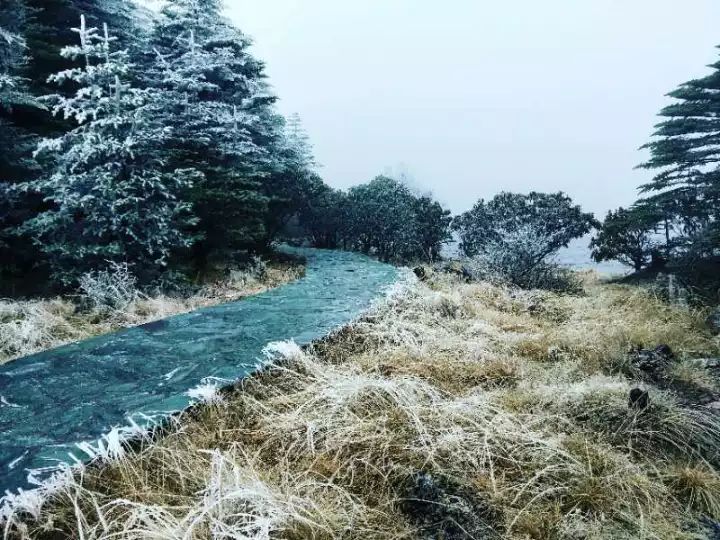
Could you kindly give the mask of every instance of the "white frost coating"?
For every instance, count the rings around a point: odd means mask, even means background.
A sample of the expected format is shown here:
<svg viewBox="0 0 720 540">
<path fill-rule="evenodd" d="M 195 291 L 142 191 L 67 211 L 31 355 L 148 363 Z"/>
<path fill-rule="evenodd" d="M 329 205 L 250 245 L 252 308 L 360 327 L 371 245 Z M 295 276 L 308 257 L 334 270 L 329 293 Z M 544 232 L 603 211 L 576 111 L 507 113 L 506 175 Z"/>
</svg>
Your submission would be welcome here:
<svg viewBox="0 0 720 540">
<path fill-rule="evenodd" d="M 17 494 L 6 491 L 4 496 L 0 497 L 0 526 L 3 530 L 5 539 L 8 536 L 16 515 L 28 514 L 35 518 L 39 517 L 44 503 L 51 497 L 71 485 L 73 478 L 73 473 L 81 471 L 83 465 L 70 466 L 63 464 L 52 469 L 57 472 L 42 482 L 35 477 L 45 469 L 31 470 L 28 475 L 28 482 L 38 487 L 28 490 L 18 489 Z"/>
<path fill-rule="evenodd" d="M 163 375 L 163 379 L 167 381 L 173 378 L 177 372 L 181 370 L 180 366 Z"/>
<path fill-rule="evenodd" d="M 201 507 L 188 517 L 185 533 L 185 537 L 189 537 L 197 527 L 204 526 L 208 528 L 213 538 L 231 538 L 261 540 L 269 540 L 273 533 L 281 529 L 283 524 L 292 519 L 304 521 L 302 501 L 286 497 L 261 480 L 254 472 L 237 464 L 223 455 L 220 451 L 214 449 L 211 453 L 211 472 L 207 487 L 203 492 Z"/>
<path fill-rule="evenodd" d="M 108 463 L 118 462 L 124 458 L 126 453 L 126 442 L 131 439 L 147 436 L 148 430 L 138 425 L 132 418 L 128 417 L 129 425 L 121 427 L 114 427 L 107 433 L 94 443 L 85 442 L 77 443 L 76 447 L 89 457 L 91 461 L 100 461 Z"/>
<path fill-rule="evenodd" d="M 203 379 L 203 382 L 195 387 L 187 391 L 186 395 L 192 399 L 195 403 L 220 403 L 223 399 L 219 393 L 220 387 L 216 382 L 211 382 Z"/>
<path fill-rule="evenodd" d="M 6 406 L 13 408 L 22 408 L 18 405 L 14 403 L 9 402 L 4 396 L 0 395 L 0 404 Z"/>
<path fill-rule="evenodd" d="M 399 275 L 397 280 L 391 284 L 383 288 L 381 296 L 373 300 L 370 309 L 377 309 L 396 299 L 405 295 L 418 281 L 417 277 L 409 267 L 402 267 L 399 271 Z"/>
<path fill-rule="evenodd" d="M 28 470 L 27 482 L 36 488 L 25 490 L 20 487 L 16 493 L 8 491 L 0 498 L 0 529 L 4 531 L 3 538 L 7 537 L 16 515 L 29 514 L 37 519 L 44 504 L 49 498 L 71 486 L 75 475 L 81 474 L 86 464 L 69 451 L 68 456 L 74 465 L 62 463 L 56 466 Z M 93 461 L 116 462 L 120 461 L 126 456 L 125 442 L 139 437 L 145 438 L 149 437 L 149 428 L 156 420 L 146 414 L 140 414 L 148 427 L 142 427 L 131 417 L 127 417 L 128 425 L 114 428 L 95 443 L 79 443 L 75 446 Z M 10 464 L 16 467 L 24 455 Z M 48 473 L 53 473 L 48 478 L 40 479 Z"/>
<path fill-rule="evenodd" d="M 283 360 L 287 360 L 298 359 L 304 357 L 304 353 L 300 346 L 292 340 L 286 341 L 277 341 L 268 343 L 262 350 L 262 353 L 266 360 L 266 364 L 271 364 Z"/>
</svg>

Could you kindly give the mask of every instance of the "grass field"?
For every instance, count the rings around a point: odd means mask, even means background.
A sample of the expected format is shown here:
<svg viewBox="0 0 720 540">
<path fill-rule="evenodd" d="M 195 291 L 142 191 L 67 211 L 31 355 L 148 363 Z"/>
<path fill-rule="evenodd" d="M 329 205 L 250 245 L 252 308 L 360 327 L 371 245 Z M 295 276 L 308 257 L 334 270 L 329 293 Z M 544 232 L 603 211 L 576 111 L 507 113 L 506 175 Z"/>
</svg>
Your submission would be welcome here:
<svg viewBox="0 0 720 540">
<path fill-rule="evenodd" d="M 303 275 L 304 267 L 301 262 L 281 259 L 260 263 L 249 269 L 239 270 L 226 269 L 204 277 L 201 285 L 192 289 L 190 294 L 145 294 L 132 290 L 125 292 L 129 297 L 120 307 L 88 306 L 83 295 L 21 300 L 0 298 L 0 364 L 31 354 L 120 329 L 135 326 L 193 310 L 236 300 L 249 295 L 256 294 L 296 279 Z"/>
<path fill-rule="evenodd" d="M 114 441 L 95 460 L 41 497 L 23 493 L 5 508 L 5 531 L 9 538 L 153 539 L 265 538 L 300 539 L 688 539 L 708 537 L 707 518 L 720 520 L 720 415 L 710 406 L 696 404 L 689 396 L 716 394 L 718 381 L 697 359 L 720 355 L 720 342 L 703 328 L 704 312 L 669 305 L 636 287 L 602 284 L 588 274 L 583 295 L 569 296 L 462 282 L 437 274 L 424 283 L 409 281 L 360 320 L 305 350 L 290 343 L 276 344 L 267 350 L 274 361 L 263 372 L 187 411 L 162 430 L 130 446 Z M 630 351 L 669 344 L 677 358 L 653 375 L 638 369 Z M 630 391 L 637 387 L 648 392 L 647 405 L 628 406 Z"/>
</svg>

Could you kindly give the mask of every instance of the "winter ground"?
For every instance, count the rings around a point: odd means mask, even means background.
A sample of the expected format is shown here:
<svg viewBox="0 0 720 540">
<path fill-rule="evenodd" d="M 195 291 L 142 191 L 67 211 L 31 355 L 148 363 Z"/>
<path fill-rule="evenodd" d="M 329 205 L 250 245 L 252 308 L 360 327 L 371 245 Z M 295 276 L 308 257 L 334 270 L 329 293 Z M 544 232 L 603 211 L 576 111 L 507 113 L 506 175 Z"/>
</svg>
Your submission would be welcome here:
<svg viewBox="0 0 720 540">
<path fill-rule="evenodd" d="M 715 410 L 718 388 L 712 362 L 699 360 L 720 355 L 720 341 L 704 327 L 705 312 L 668 305 L 641 289 L 600 283 L 588 273 L 584 295 L 571 296 L 462 283 L 440 274 L 423 283 L 410 281 L 357 322 L 305 351 L 287 343 L 268 348 L 276 363 L 227 393 L 197 396 L 204 401 L 152 436 L 146 435 L 130 446 L 114 442 L 89 466 L 54 486 L 47 502 L 26 494 L 6 508 L 6 531 L 11 538 L 150 539 L 269 538 L 302 539 L 350 538 L 671 539 L 709 538 L 712 521 L 720 519 L 720 418 Z M 675 356 L 651 349 L 667 344 Z"/>
<path fill-rule="evenodd" d="M 190 288 L 187 292 L 144 294 L 135 289 L 132 283 L 123 284 L 119 276 L 112 276 L 112 284 L 96 283 L 78 295 L 23 300 L 13 299 L 0 299 L 0 364 L 24 356 L 121 329 L 135 326 L 205 307 L 229 302 L 273 288 L 301 277 L 305 270 L 300 260 L 272 259 L 241 268 L 226 268 L 207 274 L 199 287 Z M 115 301 L 108 305 L 108 296 L 112 296 Z"/>
</svg>

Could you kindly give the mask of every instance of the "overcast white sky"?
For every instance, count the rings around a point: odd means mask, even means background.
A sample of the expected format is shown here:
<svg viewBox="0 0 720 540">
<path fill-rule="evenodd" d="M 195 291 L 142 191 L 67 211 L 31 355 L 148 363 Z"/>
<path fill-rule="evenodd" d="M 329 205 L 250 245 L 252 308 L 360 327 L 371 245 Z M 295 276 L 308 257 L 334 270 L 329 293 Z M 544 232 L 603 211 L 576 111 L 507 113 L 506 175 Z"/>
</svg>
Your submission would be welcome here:
<svg viewBox="0 0 720 540">
<path fill-rule="evenodd" d="M 389 170 L 407 170 L 421 189 L 431 191 L 455 212 L 466 210 L 478 197 L 489 197 L 499 191 L 564 190 L 589 210 L 600 212 L 635 200 L 635 187 L 650 177 L 647 172 L 632 170 L 645 157 L 636 149 L 648 140 L 659 109 L 669 100 L 663 95 L 685 80 L 708 72 L 704 65 L 715 61 L 720 40 L 720 0 L 447 0 L 226 0 L 230 17 L 255 40 L 254 53 L 266 62 L 268 72 L 284 113 L 299 112 L 311 137 L 324 179 L 335 187 L 347 187 Z"/>
</svg>

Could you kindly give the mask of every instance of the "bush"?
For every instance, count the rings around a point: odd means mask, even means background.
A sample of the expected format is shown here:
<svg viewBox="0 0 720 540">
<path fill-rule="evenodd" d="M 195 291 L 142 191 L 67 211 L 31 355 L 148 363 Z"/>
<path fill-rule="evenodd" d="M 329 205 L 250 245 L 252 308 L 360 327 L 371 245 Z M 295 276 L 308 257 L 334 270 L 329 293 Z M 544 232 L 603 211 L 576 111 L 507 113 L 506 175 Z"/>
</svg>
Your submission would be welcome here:
<svg viewBox="0 0 720 540">
<path fill-rule="evenodd" d="M 489 241 L 485 245 L 481 254 L 471 258 L 467 266 L 474 279 L 514 285 L 526 289 L 543 289 L 561 292 L 576 292 L 582 289 L 579 281 L 571 271 L 549 260 L 542 254 L 542 247 L 530 227 L 525 227 L 520 230 L 508 233 L 501 239 Z"/>
<path fill-rule="evenodd" d="M 604 222 L 591 242 L 592 258 L 598 262 L 614 259 L 639 271 L 659 260 L 658 254 L 661 248 L 656 233 L 658 217 L 643 207 L 638 206 L 629 210 L 623 208 L 608 212 Z"/>
<path fill-rule="evenodd" d="M 453 223 L 453 229 L 459 234 L 461 251 L 472 259 L 472 265 L 476 277 L 509 283 L 524 288 L 540 288 L 565 291 L 579 288 L 572 274 L 553 262 L 551 258 L 561 247 L 567 247 L 571 240 L 587 234 L 597 223 L 592 215 L 581 211 L 580 207 L 573 205 L 571 199 L 562 193 L 547 194 L 533 192 L 527 195 L 508 193 L 501 193 L 489 202 L 481 200 L 469 211 L 457 217 Z"/>
<path fill-rule="evenodd" d="M 341 234 L 344 247 L 366 253 L 376 254 L 383 261 L 406 262 L 416 260 L 432 261 L 437 259 L 443 244 L 449 240 L 450 212 L 446 210 L 429 196 L 418 196 L 401 181 L 379 175 L 369 183 L 354 187 L 348 192 Z"/>
<path fill-rule="evenodd" d="M 81 300 L 92 309 L 99 312 L 112 311 L 124 311 L 131 303 L 139 298 L 139 293 L 137 289 L 137 281 L 135 277 L 130 271 L 127 263 L 118 263 L 109 261 L 107 269 L 90 272 L 82 275 L 79 280 L 79 288 L 81 292 Z"/>
</svg>

